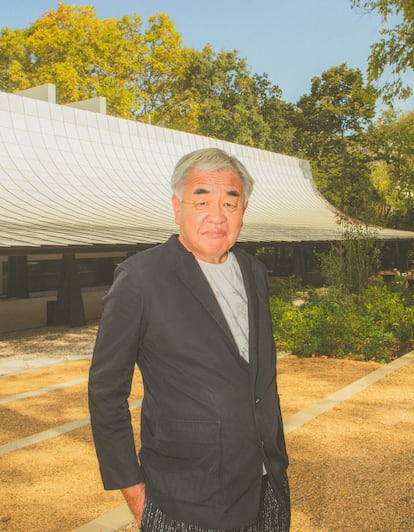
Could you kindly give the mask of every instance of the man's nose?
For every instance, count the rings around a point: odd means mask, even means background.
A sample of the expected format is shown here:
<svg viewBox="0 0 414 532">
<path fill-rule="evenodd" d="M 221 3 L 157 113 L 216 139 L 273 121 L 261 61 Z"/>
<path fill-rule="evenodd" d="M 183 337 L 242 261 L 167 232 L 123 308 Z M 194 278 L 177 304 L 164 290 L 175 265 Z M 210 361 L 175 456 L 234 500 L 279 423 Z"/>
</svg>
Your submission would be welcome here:
<svg viewBox="0 0 414 532">
<path fill-rule="evenodd" d="M 221 223 L 225 221 L 226 219 L 226 213 L 223 205 L 218 201 L 216 202 L 212 202 L 210 206 L 209 212 L 209 216 L 211 220 L 215 223 Z"/>
</svg>

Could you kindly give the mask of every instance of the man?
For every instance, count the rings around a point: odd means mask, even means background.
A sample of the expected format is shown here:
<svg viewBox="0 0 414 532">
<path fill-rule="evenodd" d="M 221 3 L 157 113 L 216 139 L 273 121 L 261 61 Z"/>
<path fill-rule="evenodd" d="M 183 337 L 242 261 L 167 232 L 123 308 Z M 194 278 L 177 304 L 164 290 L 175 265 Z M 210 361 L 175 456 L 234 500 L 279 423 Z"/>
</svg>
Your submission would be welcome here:
<svg viewBox="0 0 414 532">
<path fill-rule="evenodd" d="M 105 488 L 121 490 L 143 532 L 174 531 L 208 532 L 222 530 L 250 532 L 288 530 L 290 518 L 287 460 L 275 375 L 276 358 L 268 300 L 266 268 L 250 255 L 235 247 L 254 182 L 241 162 L 221 150 L 213 148 L 190 153 L 179 160 L 172 177 L 172 204 L 180 233 L 163 244 L 130 257 L 117 268 L 113 285 L 105 300 L 90 373 L 89 397 L 93 434 Z M 141 446 L 138 462 L 132 432 L 128 401 L 135 362 L 141 371 L 144 387 L 141 417 Z"/>
</svg>

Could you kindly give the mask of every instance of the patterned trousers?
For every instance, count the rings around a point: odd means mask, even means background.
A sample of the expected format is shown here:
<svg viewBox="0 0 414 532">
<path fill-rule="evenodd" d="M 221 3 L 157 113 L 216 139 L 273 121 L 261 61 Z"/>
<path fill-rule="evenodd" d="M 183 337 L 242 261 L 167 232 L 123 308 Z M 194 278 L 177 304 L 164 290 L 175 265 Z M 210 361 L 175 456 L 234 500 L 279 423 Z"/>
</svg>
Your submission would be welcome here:
<svg viewBox="0 0 414 532">
<path fill-rule="evenodd" d="M 225 529 L 217 529 L 205 528 L 187 523 L 178 521 L 171 519 L 167 516 L 158 508 L 149 501 L 145 501 L 141 527 L 141 532 L 288 532 L 290 527 L 290 503 L 289 486 L 287 476 L 283 480 L 283 489 L 282 500 L 277 499 L 267 477 L 263 477 L 260 507 L 258 518 L 256 523 L 241 528 Z"/>
</svg>

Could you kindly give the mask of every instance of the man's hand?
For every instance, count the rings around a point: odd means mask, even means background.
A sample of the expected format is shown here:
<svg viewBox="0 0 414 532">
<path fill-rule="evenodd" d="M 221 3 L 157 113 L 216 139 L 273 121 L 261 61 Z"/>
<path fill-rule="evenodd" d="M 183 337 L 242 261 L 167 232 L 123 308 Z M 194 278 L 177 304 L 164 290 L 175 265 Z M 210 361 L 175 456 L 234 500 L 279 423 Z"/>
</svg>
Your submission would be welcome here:
<svg viewBox="0 0 414 532">
<path fill-rule="evenodd" d="M 145 497 L 145 483 L 139 483 L 139 484 L 126 488 L 122 489 L 121 491 L 131 511 L 132 512 L 139 527 L 141 526 L 141 522 L 143 510 L 144 501 Z"/>
</svg>

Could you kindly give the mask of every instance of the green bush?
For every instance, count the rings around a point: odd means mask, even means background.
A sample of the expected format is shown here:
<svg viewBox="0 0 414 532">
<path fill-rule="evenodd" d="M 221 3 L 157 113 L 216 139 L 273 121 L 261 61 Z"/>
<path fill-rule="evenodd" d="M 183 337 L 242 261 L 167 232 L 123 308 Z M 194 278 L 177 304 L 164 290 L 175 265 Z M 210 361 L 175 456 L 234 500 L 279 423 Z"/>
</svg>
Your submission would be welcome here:
<svg viewBox="0 0 414 532">
<path fill-rule="evenodd" d="M 297 293 L 300 289 L 301 285 L 301 280 L 293 275 L 286 278 L 272 277 L 269 280 L 269 294 L 272 296 L 276 296 L 281 299 L 285 301 L 293 301 L 294 297 L 296 297 Z"/>
<path fill-rule="evenodd" d="M 363 360 L 390 361 L 413 347 L 414 331 L 414 307 L 409 305 L 398 291 L 394 291 L 383 284 L 379 283 L 362 290 L 360 294 L 351 294 L 330 289 L 327 294 L 319 295 L 315 292 L 309 292 L 302 305 L 296 307 L 290 302 L 274 296 L 270 298 L 275 340 L 281 349 L 303 357 L 324 355 L 330 357 L 350 357 Z"/>
</svg>

